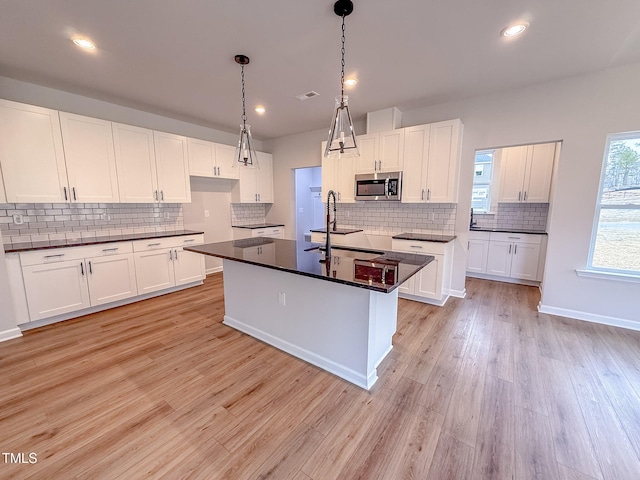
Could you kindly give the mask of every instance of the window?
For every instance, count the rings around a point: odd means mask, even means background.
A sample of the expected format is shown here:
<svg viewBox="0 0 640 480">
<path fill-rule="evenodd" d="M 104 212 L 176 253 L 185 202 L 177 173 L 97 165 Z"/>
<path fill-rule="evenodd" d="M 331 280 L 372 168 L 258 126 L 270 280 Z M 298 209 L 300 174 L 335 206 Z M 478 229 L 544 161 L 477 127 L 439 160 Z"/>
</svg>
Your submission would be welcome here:
<svg viewBox="0 0 640 480">
<path fill-rule="evenodd" d="M 472 206 L 474 213 L 490 213 L 490 204 L 491 185 L 493 161 L 494 150 L 476 151 L 475 160 L 472 196 Z"/>
<path fill-rule="evenodd" d="M 620 134 L 608 135 L 604 159 L 589 260 L 589 269 L 636 275 L 640 276 L 640 131 Z"/>
</svg>

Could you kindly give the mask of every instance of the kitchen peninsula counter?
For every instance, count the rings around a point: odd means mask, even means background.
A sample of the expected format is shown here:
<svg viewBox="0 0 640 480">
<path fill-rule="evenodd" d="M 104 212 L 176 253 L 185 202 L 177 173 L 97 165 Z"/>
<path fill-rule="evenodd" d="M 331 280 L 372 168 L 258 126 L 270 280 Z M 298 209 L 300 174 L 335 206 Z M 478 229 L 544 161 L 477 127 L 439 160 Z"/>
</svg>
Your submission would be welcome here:
<svg viewBox="0 0 640 480">
<path fill-rule="evenodd" d="M 370 389 L 377 379 L 377 366 L 392 349 L 392 337 L 396 330 L 398 299 L 398 286 L 433 261 L 433 257 L 426 255 L 333 247 L 329 263 L 325 262 L 324 253 L 316 245 L 306 242 L 258 237 L 189 247 L 184 250 L 223 258 L 225 315 L 223 323 L 328 371 L 365 389 Z"/>
</svg>

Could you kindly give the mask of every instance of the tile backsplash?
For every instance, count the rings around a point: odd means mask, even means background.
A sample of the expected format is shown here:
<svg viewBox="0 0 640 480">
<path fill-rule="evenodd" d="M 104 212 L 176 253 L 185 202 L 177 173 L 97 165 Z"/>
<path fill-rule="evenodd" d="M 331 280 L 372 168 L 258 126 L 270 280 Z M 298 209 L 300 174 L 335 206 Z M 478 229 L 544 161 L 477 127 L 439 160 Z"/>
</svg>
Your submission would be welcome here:
<svg viewBox="0 0 640 480">
<path fill-rule="evenodd" d="M 338 226 L 342 228 L 350 227 L 362 229 L 369 233 L 373 233 L 432 232 L 454 233 L 455 228 L 457 204 L 405 204 L 398 202 L 357 202 L 350 204 L 338 204 L 337 210 Z"/>
<path fill-rule="evenodd" d="M 250 225 L 254 224 L 265 223 L 266 211 L 267 204 L 239 204 L 234 203 L 230 204 L 231 218 L 231 226 L 237 226 Z"/>
<path fill-rule="evenodd" d="M 0 228 L 4 244 L 66 239 L 147 232 L 180 230 L 184 228 L 182 204 L 108 204 L 88 203 L 58 204 L 54 203 L 30 204 L 0 204 Z M 21 215 L 22 224 L 15 224 L 13 215 Z"/>
<path fill-rule="evenodd" d="M 499 203 L 495 214 L 490 214 L 474 215 L 475 224 L 479 227 L 520 230 L 536 232 L 544 232 L 546 228 L 549 204 L 545 203 L 541 203 L 537 204 L 533 203 Z"/>
</svg>

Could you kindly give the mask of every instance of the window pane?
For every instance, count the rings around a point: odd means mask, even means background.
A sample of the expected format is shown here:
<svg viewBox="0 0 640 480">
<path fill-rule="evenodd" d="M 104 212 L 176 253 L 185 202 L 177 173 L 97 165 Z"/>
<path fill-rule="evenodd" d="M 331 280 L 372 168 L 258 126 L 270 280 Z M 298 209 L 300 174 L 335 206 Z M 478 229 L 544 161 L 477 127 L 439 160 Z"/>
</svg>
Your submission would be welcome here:
<svg viewBox="0 0 640 480">
<path fill-rule="evenodd" d="M 636 138 L 628 138 L 610 141 L 602 189 L 601 205 L 627 205 L 631 204 L 640 206 L 640 135 Z"/>
<path fill-rule="evenodd" d="M 640 272 L 640 209 L 628 209 L 602 208 L 600 213 L 595 242 L 592 263 L 592 267 L 600 268 Z"/>
<path fill-rule="evenodd" d="M 484 151 L 477 151 L 475 157 L 475 162 L 473 182 L 472 201 L 472 206 L 474 213 L 485 213 L 489 212 L 490 206 L 490 195 L 491 189 L 490 187 L 492 175 L 493 160 L 494 150 L 486 150 Z"/>
</svg>

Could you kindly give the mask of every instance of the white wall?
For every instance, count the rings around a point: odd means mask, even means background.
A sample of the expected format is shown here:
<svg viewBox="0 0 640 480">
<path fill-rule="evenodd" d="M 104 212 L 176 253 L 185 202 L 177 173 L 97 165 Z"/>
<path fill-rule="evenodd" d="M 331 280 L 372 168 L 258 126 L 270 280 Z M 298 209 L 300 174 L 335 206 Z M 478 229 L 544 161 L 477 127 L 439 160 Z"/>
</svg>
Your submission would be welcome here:
<svg viewBox="0 0 640 480">
<path fill-rule="evenodd" d="M 610 132 L 640 130 L 640 117 L 637 106 L 640 99 L 640 63 L 596 73 L 431 107 L 402 112 L 402 127 L 461 117 L 464 126 L 460 188 L 456 232 L 459 237 L 455 246 L 453 290 L 464 289 L 467 238 L 470 197 L 475 149 L 563 140 L 562 150 L 552 189 L 554 194 L 549 215 L 549 240 L 541 306 L 547 311 L 574 317 L 615 323 L 636 322 L 635 328 L 640 328 L 640 315 L 636 302 L 640 295 L 640 284 L 577 277 L 575 270 L 586 266 L 606 136 Z M 293 184 L 290 171 L 294 167 L 318 165 L 320 145 L 326 132 L 321 130 L 265 142 L 274 156 L 276 203 L 270 212 L 269 221 L 292 222 Z"/>
</svg>

